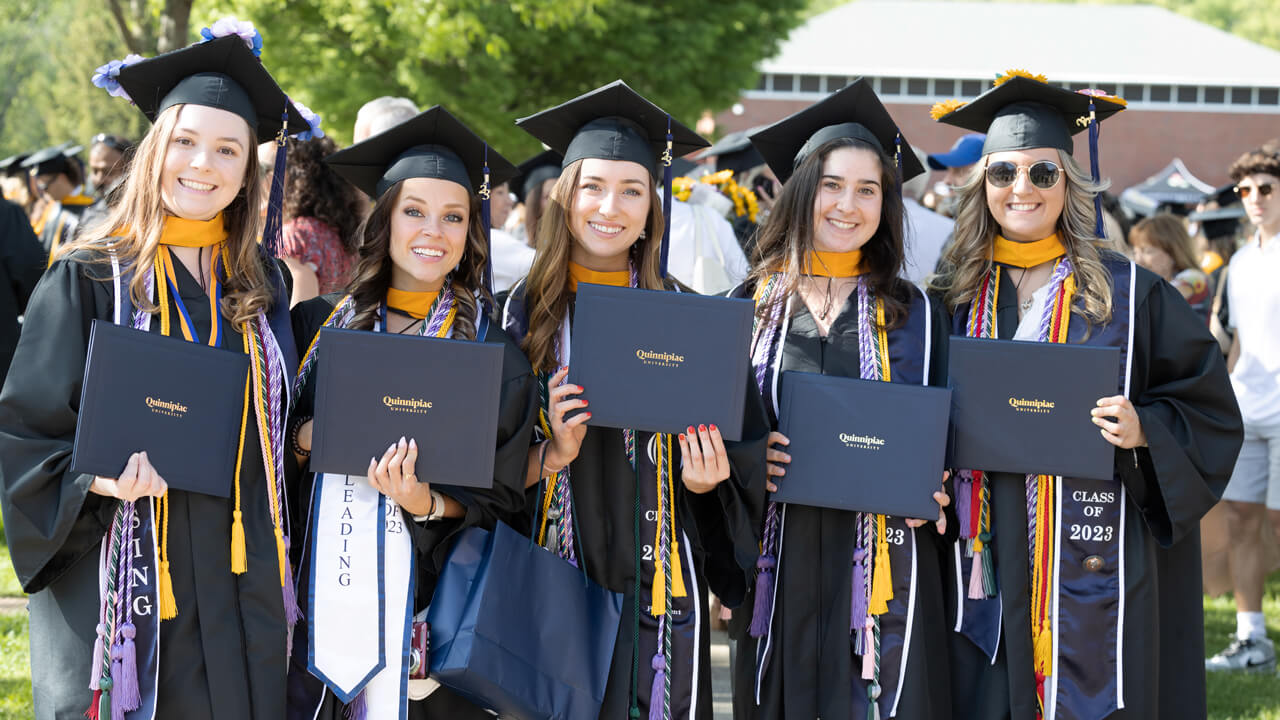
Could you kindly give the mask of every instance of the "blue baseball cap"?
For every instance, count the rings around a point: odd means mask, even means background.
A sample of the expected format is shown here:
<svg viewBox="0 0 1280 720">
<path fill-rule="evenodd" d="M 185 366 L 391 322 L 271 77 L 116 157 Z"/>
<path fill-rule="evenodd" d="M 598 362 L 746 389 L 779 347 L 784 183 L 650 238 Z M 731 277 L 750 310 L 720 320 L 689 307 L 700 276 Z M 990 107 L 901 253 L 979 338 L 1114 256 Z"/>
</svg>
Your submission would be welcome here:
<svg viewBox="0 0 1280 720">
<path fill-rule="evenodd" d="M 955 167 L 962 167 L 974 164 L 981 158 L 986 136 L 977 132 L 961 136 L 947 153 L 928 155 L 927 162 L 931 169 L 942 170 Z"/>
</svg>

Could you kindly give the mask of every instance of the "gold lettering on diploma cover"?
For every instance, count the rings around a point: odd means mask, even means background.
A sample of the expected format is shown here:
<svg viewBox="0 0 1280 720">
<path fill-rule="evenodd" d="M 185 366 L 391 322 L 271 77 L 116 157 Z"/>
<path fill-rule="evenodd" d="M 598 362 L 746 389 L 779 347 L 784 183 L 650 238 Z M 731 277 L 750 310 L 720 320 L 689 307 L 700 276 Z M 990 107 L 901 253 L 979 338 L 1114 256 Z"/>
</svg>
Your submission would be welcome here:
<svg viewBox="0 0 1280 720">
<path fill-rule="evenodd" d="M 388 396 L 383 396 L 382 401 L 385 406 L 394 411 L 418 414 L 424 414 L 432 408 L 433 404 L 432 402 L 417 398 L 403 398 L 396 396 Z"/>
<path fill-rule="evenodd" d="M 154 412 L 164 415 L 177 418 L 183 418 L 188 411 L 187 406 L 174 401 L 168 401 L 148 396 L 145 399 L 146 406 Z"/>
<path fill-rule="evenodd" d="M 635 352 L 636 357 L 643 363 L 647 365 L 663 367 L 679 367 L 685 360 L 683 355 L 666 352 L 661 352 L 639 349 Z"/>
<path fill-rule="evenodd" d="M 1046 414 L 1052 412 L 1055 407 L 1055 402 L 1036 399 L 1026 399 L 1010 397 L 1008 400 L 1009 405 L 1017 412 L 1037 413 Z"/>
<path fill-rule="evenodd" d="M 877 450 L 881 449 L 885 444 L 885 440 L 875 436 L 841 433 L 839 436 L 840 441 L 848 447 L 860 449 Z"/>
</svg>

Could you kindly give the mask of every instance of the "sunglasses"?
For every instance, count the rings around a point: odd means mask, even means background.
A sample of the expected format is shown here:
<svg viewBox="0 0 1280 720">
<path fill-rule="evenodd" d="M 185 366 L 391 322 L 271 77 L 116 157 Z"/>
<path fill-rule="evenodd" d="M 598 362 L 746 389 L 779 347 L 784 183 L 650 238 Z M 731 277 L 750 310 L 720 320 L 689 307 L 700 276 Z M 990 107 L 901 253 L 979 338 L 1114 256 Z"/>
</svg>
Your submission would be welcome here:
<svg viewBox="0 0 1280 720">
<path fill-rule="evenodd" d="M 1249 198 L 1255 189 L 1260 197 L 1266 197 L 1272 194 L 1274 188 L 1272 183 L 1266 183 L 1255 186 L 1245 185 L 1235 185 L 1234 192 L 1242 198 Z"/>
<path fill-rule="evenodd" d="M 1020 173 L 1026 170 L 1030 183 L 1040 189 L 1049 189 L 1053 187 L 1060 181 L 1062 173 L 1060 167 L 1052 161 L 1039 161 L 1027 166 L 1020 166 L 1008 161 L 997 161 L 989 164 L 986 168 L 986 178 L 988 183 L 997 188 L 1005 188 L 1014 184 L 1017 180 Z"/>
</svg>

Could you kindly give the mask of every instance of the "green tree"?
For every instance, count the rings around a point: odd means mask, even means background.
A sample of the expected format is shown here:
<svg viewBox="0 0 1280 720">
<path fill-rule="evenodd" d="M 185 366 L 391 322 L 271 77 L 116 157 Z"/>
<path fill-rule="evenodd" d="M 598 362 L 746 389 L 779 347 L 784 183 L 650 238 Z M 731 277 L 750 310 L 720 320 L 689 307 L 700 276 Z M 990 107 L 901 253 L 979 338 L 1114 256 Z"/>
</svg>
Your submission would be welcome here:
<svg viewBox="0 0 1280 720">
<path fill-rule="evenodd" d="M 724 108 L 755 82 L 755 64 L 773 54 L 799 20 L 808 0 L 653 0 L 645 3 L 632 0 L 434 0 L 430 2 L 396 2 L 386 0 L 208 0 L 195 13 L 203 22 L 228 13 L 253 21 L 266 37 L 263 58 L 285 89 L 324 116 L 326 130 L 342 141 L 349 140 L 357 109 L 368 100 L 381 95 L 408 96 L 422 107 L 443 104 L 514 160 L 536 151 L 537 142 L 513 126 L 512 121 L 621 77 L 688 125 L 704 110 Z"/>
</svg>

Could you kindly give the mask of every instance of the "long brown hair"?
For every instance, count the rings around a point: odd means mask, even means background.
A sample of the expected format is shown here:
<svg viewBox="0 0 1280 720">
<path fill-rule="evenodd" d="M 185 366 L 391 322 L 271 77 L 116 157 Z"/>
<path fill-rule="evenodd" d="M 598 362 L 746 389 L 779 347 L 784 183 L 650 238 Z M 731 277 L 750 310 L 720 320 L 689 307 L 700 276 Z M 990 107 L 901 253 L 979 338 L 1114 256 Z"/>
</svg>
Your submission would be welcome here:
<svg viewBox="0 0 1280 720">
<path fill-rule="evenodd" d="M 405 181 L 399 181 L 376 200 L 370 212 L 355 234 L 361 240 L 357 260 L 348 289 L 355 303 L 355 312 L 350 328 L 372 330 L 390 288 L 393 261 L 390 255 L 391 227 L 393 214 Z M 449 277 L 456 301 L 457 315 L 453 324 L 453 338 L 474 340 L 479 310 L 475 293 L 480 292 L 483 299 L 492 302 L 483 281 L 488 254 L 479 198 L 472 193 L 470 197 L 466 243 L 462 258 Z"/>
<path fill-rule="evenodd" d="M 1056 222 L 1056 231 L 1073 265 L 1081 305 L 1073 304 L 1072 311 L 1091 324 L 1105 324 L 1112 316 L 1112 277 L 1103 264 L 1094 234 L 1095 215 L 1093 196 L 1109 187 L 1109 180 L 1095 183 L 1068 153 L 1058 150 L 1066 190 L 1063 210 Z M 941 293 L 949 311 L 975 299 L 983 279 L 993 266 L 993 245 L 1000 228 L 990 212 L 987 201 L 985 172 L 976 171 L 959 191 L 959 202 L 953 238 L 942 258 L 942 272 L 929 279 L 930 289 Z"/>
<path fill-rule="evenodd" d="M 147 312 L 158 312 L 158 308 L 146 292 L 144 268 L 151 268 L 158 250 L 167 212 L 163 204 L 160 180 L 170 139 L 183 105 L 175 105 L 161 113 L 138 145 L 125 175 L 122 198 L 103 220 L 87 227 L 77 241 L 59 248 L 59 258 L 83 249 L 94 251 L 94 262 L 110 262 L 110 256 L 100 251 L 109 249 L 115 252 L 124 270 L 133 271 L 129 292 L 134 307 Z M 258 210 L 261 205 L 261 189 L 258 181 L 258 160 L 252 144 L 253 132 L 249 131 L 250 144 L 245 149 L 247 163 L 240 191 L 222 212 L 227 236 L 225 244 L 229 260 L 225 269 L 226 277 L 221 312 L 241 333 L 247 323 L 271 305 L 273 293 L 258 240 L 262 230 Z M 127 235 L 116 235 L 126 228 L 130 229 Z"/>
<path fill-rule="evenodd" d="M 880 166 L 881 210 L 879 225 L 872 236 L 861 249 L 861 265 L 870 289 L 884 304 L 886 329 L 896 328 L 904 322 L 908 312 L 909 286 L 899 278 L 904 260 L 904 207 L 894 160 L 881 149 L 863 140 L 845 137 L 829 141 L 805 158 L 783 186 L 775 207 L 759 231 L 749 281 L 758 287 L 781 268 L 799 268 L 799 272 L 788 272 L 786 284 L 773 300 L 756 310 L 761 319 L 772 317 L 778 304 L 785 304 L 797 289 L 800 275 L 812 272 L 808 266 L 810 254 L 814 249 L 814 207 L 826 160 L 836 149 L 853 148 L 869 151 L 877 157 Z"/>
<path fill-rule="evenodd" d="M 528 315 L 528 332 L 521 344 L 535 372 L 549 371 L 556 366 L 556 340 L 569 304 L 569 262 L 571 245 L 575 242 L 569 223 L 570 213 L 580 179 L 581 159 L 567 167 L 556 182 L 538 225 L 534 246 L 535 254 L 525 285 L 525 296 Z M 637 273 L 639 288 L 665 290 L 664 280 L 659 273 L 661 242 L 664 226 L 661 201 L 655 184 L 650 183 L 650 209 L 644 237 L 633 244 L 628 253 Z"/>
</svg>

